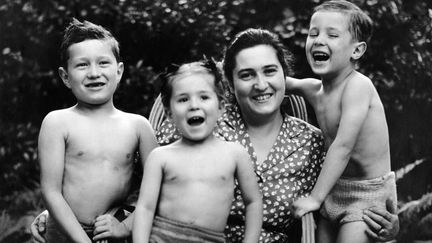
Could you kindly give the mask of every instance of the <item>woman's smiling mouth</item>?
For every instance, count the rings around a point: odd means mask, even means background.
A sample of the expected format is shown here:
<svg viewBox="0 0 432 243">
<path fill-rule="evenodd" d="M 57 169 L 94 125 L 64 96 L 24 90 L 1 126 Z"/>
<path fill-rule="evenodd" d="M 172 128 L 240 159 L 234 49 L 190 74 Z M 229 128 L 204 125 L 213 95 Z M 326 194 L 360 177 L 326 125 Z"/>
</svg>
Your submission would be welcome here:
<svg viewBox="0 0 432 243">
<path fill-rule="evenodd" d="M 261 102 L 265 101 L 269 99 L 274 95 L 272 94 L 262 94 L 258 95 L 252 96 L 252 99 L 256 101 Z"/>
</svg>

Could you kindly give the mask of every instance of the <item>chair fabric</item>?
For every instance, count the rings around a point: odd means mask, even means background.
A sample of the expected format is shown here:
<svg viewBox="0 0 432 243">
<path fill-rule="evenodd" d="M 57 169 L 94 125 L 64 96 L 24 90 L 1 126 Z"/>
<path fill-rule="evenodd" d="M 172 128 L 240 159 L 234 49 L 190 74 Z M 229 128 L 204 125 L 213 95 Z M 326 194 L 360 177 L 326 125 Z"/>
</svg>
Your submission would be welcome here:
<svg viewBox="0 0 432 243">
<path fill-rule="evenodd" d="M 293 95 L 287 95 L 286 98 L 285 105 L 290 107 L 285 107 L 291 115 L 307 122 L 310 122 L 307 111 L 307 107 L 305 101 L 301 96 Z M 155 131 L 157 131 L 162 124 L 166 117 L 165 112 L 161 101 L 161 97 L 162 96 L 158 95 L 151 109 L 149 117 L 149 121 Z M 302 217 L 301 222 L 302 220 L 302 243 L 315 243 L 315 231 L 316 225 L 312 213 L 308 213 Z"/>
</svg>

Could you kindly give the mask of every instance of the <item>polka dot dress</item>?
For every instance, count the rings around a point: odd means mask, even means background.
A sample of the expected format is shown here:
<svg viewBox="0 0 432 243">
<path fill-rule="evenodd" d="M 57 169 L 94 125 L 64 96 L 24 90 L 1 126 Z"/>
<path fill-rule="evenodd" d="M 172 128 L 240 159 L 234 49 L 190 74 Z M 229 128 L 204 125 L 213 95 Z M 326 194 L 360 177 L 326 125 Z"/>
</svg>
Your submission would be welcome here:
<svg viewBox="0 0 432 243">
<path fill-rule="evenodd" d="M 226 111 L 219 120 L 215 134 L 225 140 L 238 142 L 246 148 L 252 159 L 260 188 L 263 195 L 263 226 L 261 231 L 260 242 L 289 242 L 287 232 L 293 221 L 289 211 L 290 204 L 297 198 L 306 196 L 312 189 L 318 176 L 324 157 L 324 142 L 319 130 L 301 120 L 285 115 L 281 129 L 275 142 L 267 157 L 262 163 L 258 164 L 256 154 L 245 126 L 241 118 L 238 106 L 232 105 L 227 107 Z M 226 230 L 226 234 L 228 242 L 241 242 L 243 238 L 245 217 L 244 212 L 244 206 L 240 190 L 236 187 L 233 203 Z M 161 145 L 171 143 L 180 137 L 174 126 L 167 120 L 156 134 Z"/>
</svg>

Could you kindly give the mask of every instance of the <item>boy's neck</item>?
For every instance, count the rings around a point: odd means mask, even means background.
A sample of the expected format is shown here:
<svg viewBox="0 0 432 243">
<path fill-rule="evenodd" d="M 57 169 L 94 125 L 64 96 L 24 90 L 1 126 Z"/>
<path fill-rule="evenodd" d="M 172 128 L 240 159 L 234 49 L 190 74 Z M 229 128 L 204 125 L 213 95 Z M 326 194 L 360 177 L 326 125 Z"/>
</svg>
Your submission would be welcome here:
<svg viewBox="0 0 432 243">
<path fill-rule="evenodd" d="M 335 75 L 321 76 L 321 78 L 324 89 L 330 89 L 330 90 L 340 85 L 340 84 L 345 82 L 350 76 L 356 72 L 354 68 L 349 67 L 334 74 Z"/>
<path fill-rule="evenodd" d="M 212 134 L 211 134 L 205 138 L 201 140 L 192 140 L 185 137 L 181 137 L 181 138 L 179 141 L 180 144 L 184 146 L 188 146 L 192 147 L 197 146 L 205 146 L 212 143 L 216 140 L 216 137 Z"/>
<path fill-rule="evenodd" d="M 90 104 L 78 101 L 76 105 L 75 104 L 75 109 L 85 114 L 89 114 L 100 115 L 109 114 L 116 110 L 116 109 L 114 106 L 112 100 L 111 102 L 107 102 L 103 104 L 96 104 L 98 105 Z"/>
</svg>

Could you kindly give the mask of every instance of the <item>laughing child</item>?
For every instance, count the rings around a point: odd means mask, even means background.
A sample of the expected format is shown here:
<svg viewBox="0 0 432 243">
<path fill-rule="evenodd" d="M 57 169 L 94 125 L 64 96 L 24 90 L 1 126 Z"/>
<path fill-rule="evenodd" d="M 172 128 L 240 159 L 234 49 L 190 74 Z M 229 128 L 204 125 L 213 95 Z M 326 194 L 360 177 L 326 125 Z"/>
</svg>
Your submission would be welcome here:
<svg viewBox="0 0 432 243">
<path fill-rule="evenodd" d="M 63 82 L 72 92 L 78 102 L 72 107 L 51 112 L 44 118 L 40 131 L 38 145 L 38 153 L 41 172 L 41 187 L 43 197 L 50 215 L 47 225 L 46 238 L 49 243 L 70 242 L 90 243 L 94 240 L 107 240 L 113 238 L 124 238 L 130 235 L 132 220 L 131 216 L 120 222 L 113 219 L 109 213 L 124 202 L 130 190 L 135 154 L 138 150 L 143 161 L 153 148 L 157 146 L 156 140 L 149 122 L 142 116 L 123 112 L 115 108 L 113 101 L 113 95 L 120 81 L 123 71 L 123 63 L 119 61 L 119 48 L 118 43 L 111 33 L 102 27 L 86 21 L 82 22 L 74 19 L 66 29 L 61 48 L 62 65 L 58 71 Z"/>
<path fill-rule="evenodd" d="M 133 242 L 225 242 L 224 235 L 224 230 L 233 200 L 235 182 L 237 178 L 246 206 L 246 219 L 245 242 L 258 242 L 262 221 L 262 201 L 252 164 L 247 153 L 240 144 L 222 141 L 214 136 L 213 132 L 217 121 L 223 110 L 221 83 L 221 75 L 212 61 L 202 61 L 182 65 L 175 71 L 164 76 L 165 80 L 161 93 L 163 103 L 169 117 L 175 124 L 181 135 L 180 139 L 172 144 L 160 147 L 151 153 L 146 162 L 139 197 L 136 208 L 133 229 Z"/>
<path fill-rule="evenodd" d="M 291 90 L 303 95 L 314 108 L 319 125 L 324 134 L 327 153 L 322 169 L 316 184 L 309 197 L 295 201 L 292 209 L 295 216 L 300 217 L 308 212 L 317 210 L 321 207 L 321 219 L 318 225 L 318 242 L 371 242 L 366 233 L 367 226 L 363 219 L 363 210 L 374 206 L 386 209 L 386 200 L 392 200 L 395 212 L 396 202 L 396 192 L 395 177 L 390 167 L 389 135 L 383 105 L 371 80 L 354 69 L 357 62 L 365 52 L 372 29 L 372 21 L 364 12 L 355 5 L 346 1 L 337 0 L 325 2 L 316 8 L 311 18 L 308 36 L 306 42 L 306 53 L 308 61 L 314 73 L 320 76 L 322 80 L 287 78 L 287 87 Z"/>
</svg>

